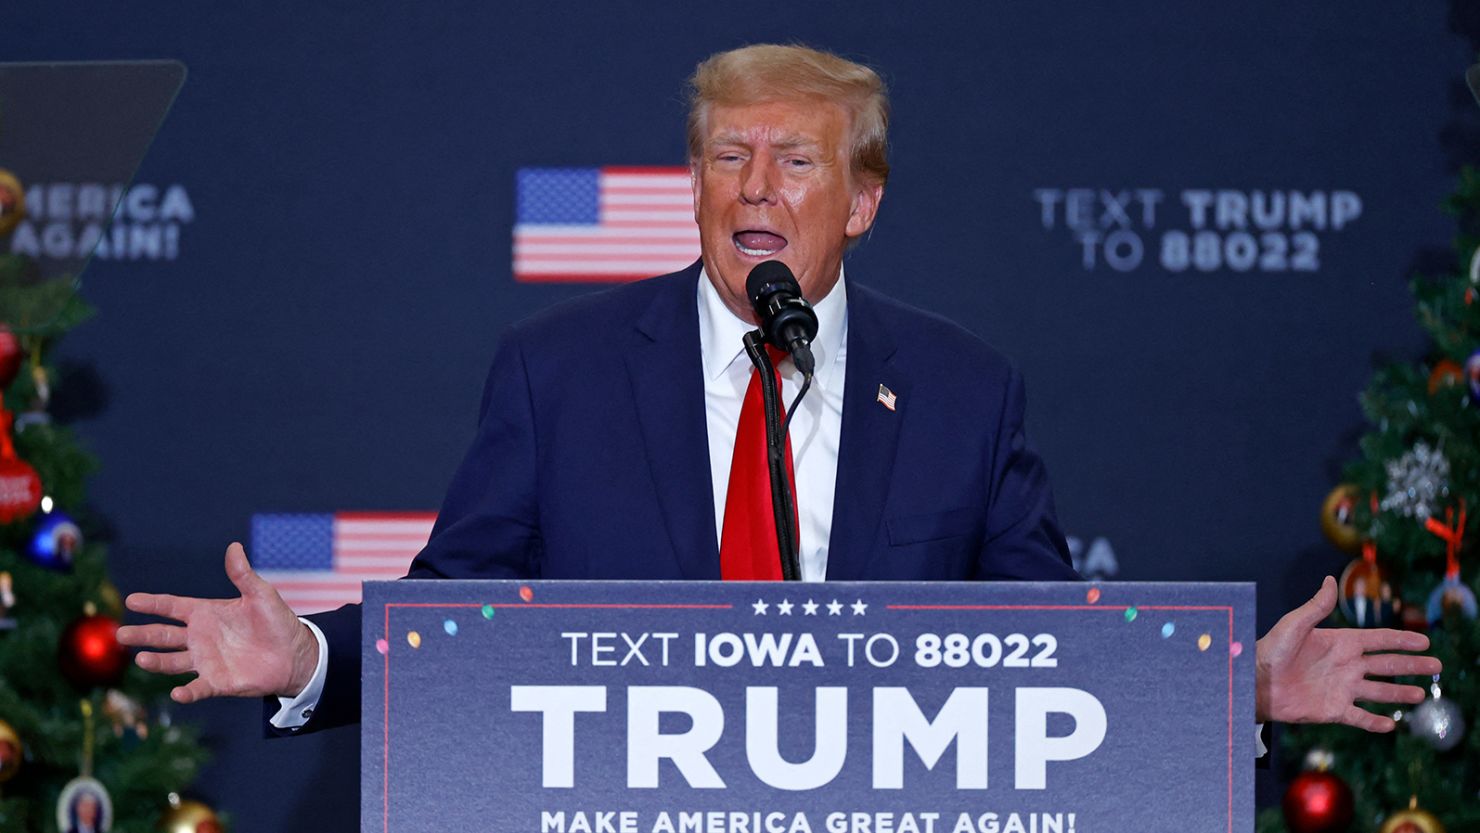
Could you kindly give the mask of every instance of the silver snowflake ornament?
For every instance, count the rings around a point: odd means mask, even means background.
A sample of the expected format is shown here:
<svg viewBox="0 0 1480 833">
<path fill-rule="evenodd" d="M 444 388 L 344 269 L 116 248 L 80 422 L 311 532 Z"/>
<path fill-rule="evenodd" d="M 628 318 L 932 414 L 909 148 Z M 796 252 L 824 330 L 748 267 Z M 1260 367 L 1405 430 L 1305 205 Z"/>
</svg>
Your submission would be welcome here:
<svg viewBox="0 0 1480 833">
<path fill-rule="evenodd" d="M 1441 501 L 1448 496 L 1449 463 L 1440 449 L 1431 448 L 1427 443 L 1420 441 L 1398 459 L 1386 462 L 1387 492 L 1380 504 L 1383 511 L 1395 511 L 1404 516 L 1424 520 L 1441 510 Z"/>
</svg>

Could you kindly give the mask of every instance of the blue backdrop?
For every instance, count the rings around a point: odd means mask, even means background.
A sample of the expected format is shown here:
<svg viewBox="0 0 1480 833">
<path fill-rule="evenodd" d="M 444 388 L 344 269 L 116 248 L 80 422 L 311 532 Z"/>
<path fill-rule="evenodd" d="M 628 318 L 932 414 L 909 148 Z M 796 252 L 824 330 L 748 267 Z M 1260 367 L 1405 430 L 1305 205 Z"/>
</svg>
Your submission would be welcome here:
<svg viewBox="0 0 1480 833">
<path fill-rule="evenodd" d="M 93 262 L 82 291 L 102 313 L 64 342 L 70 371 L 56 405 L 106 463 L 92 484 L 94 504 L 112 522 L 112 566 L 120 588 L 226 595 L 220 555 L 256 512 L 434 508 L 472 432 L 481 382 L 497 336 L 507 323 L 592 287 L 514 283 L 509 262 L 516 171 L 519 167 L 683 164 L 681 82 L 704 55 L 748 42 L 792 39 L 838 51 L 880 67 L 894 92 L 894 173 L 872 238 L 849 258 L 848 277 L 951 316 L 1018 360 L 1030 384 L 1030 431 L 1053 472 L 1063 522 L 1085 547 L 1102 539 L 1127 580 L 1257 580 L 1262 631 L 1347 560 L 1321 538 L 1316 513 L 1362 425 L 1356 401 L 1378 354 L 1414 357 L 1424 348 L 1404 284 L 1415 268 L 1443 262 L 1453 225 L 1438 209 L 1459 163 L 1480 149 L 1480 114 L 1461 85 L 1480 27 L 1460 3 L 1168 4 L 1159 1 L 932 4 L 754 2 L 735 9 L 684 3 L 264 3 L 200 7 L 144 0 L 128 4 L 10 4 L 0 24 L 2 60 L 180 58 L 192 73 L 138 180 L 178 196 L 170 218 L 144 209 L 123 218 L 165 241 Z M 199 788 L 247 831 L 356 830 L 357 740 L 353 729 L 282 742 L 259 739 L 257 703 L 221 702 L 180 710 L 179 718 L 204 722 L 218 755 Z"/>
</svg>

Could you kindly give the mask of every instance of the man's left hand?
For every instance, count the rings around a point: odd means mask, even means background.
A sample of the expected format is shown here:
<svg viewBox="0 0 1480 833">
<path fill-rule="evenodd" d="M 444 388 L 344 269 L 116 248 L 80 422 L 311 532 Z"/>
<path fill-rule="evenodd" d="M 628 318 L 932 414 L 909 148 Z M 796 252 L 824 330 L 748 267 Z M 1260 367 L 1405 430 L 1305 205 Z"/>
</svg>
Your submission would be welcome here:
<svg viewBox="0 0 1480 833">
<path fill-rule="evenodd" d="M 1391 732 L 1397 725 L 1391 717 L 1375 714 L 1357 706 L 1356 702 L 1416 704 L 1425 699 L 1425 689 L 1368 678 L 1439 674 L 1443 666 L 1437 658 L 1383 652 L 1398 651 L 1419 652 L 1429 649 L 1429 639 L 1421 633 L 1390 629 L 1341 629 L 1316 627 L 1334 610 L 1337 594 L 1335 578 L 1328 576 L 1315 597 L 1283 617 L 1256 645 L 1256 720 L 1294 723 L 1342 723 L 1373 732 Z"/>
</svg>

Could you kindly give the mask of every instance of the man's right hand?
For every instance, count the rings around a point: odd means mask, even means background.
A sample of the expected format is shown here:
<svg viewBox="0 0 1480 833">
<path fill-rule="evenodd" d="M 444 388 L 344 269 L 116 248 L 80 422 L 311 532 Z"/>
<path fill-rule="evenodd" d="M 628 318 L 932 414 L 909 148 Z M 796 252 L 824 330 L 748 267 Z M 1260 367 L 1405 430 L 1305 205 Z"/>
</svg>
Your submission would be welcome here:
<svg viewBox="0 0 1480 833">
<path fill-rule="evenodd" d="M 182 624 L 150 624 L 119 627 L 117 637 L 121 644 L 150 650 L 139 651 L 135 662 L 147 671 L 168 674 L 196 673 L 195 679 L 172 690 L 171 698 L 182 705 L 217 696 L 296 696 L 309 684 L 318 661 L 318 642 L 271 585 L 252 570 L 241 545 L 233 542 L 225 552 L 225 570 L 241 597 L 233 599 L 203 599 L 137 592 L 126 597 L 126 607 L 135 612 L 175 620 Z"/>
</svg>

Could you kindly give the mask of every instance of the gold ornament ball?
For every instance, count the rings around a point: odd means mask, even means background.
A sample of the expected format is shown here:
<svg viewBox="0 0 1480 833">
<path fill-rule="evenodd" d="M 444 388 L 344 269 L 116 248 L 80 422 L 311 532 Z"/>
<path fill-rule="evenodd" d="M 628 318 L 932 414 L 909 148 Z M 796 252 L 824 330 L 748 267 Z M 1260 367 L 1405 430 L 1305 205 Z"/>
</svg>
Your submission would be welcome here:
<svg viewBox="0 0 1480 833">
<path fill-rule="evenodd" d="M 1379 833 L 1446 833 L 1445 827 L 1436 817 L 1424 810 L 1417 808 L 1416 800 L 1410 802 L 1409 808 L 1394 814 L 1385 821 L 1379 829 Z"/>
<path fill-rule="evenodd" d="M 25 197 L 24 190 L 19 180 L 8 170 L 0 169 L 0 237 L 8 235 L 21 221 L 25 215 Z"/>
<path fill-rule="evenodd" d="M 98 590 L 98 607 L 106 615 L 115 619 L 122 619 L 124 615 L 124 605 L 119 591 L 112 581 L 104 579 Z"/>
<path fill-rule="evenodd" d="M 1331 491 L 1324 501 L 1321 512 L 1321 523 L 1324 534 L 1338 547 L 1349 552 L 1360 552 L 1363 537 L 1354 525 L 1358 494 L 1356 487 L 1350 484 L 1341 484 Z"/>
<path fill-rule="evenodd" d="M 202 802 L 190 799 L 181 799 L 166 810 L 157 828 L 160 833 L 221 833 L 222 827 L 213 809 Z"/>
<path fill-rule="evenodd" d="M 0 783 L 7 781 L 16 775 L 20 768 L 24 751 L 24 746 L 19 735 L 8 722 L 0 719 Z"/>
</svg>

